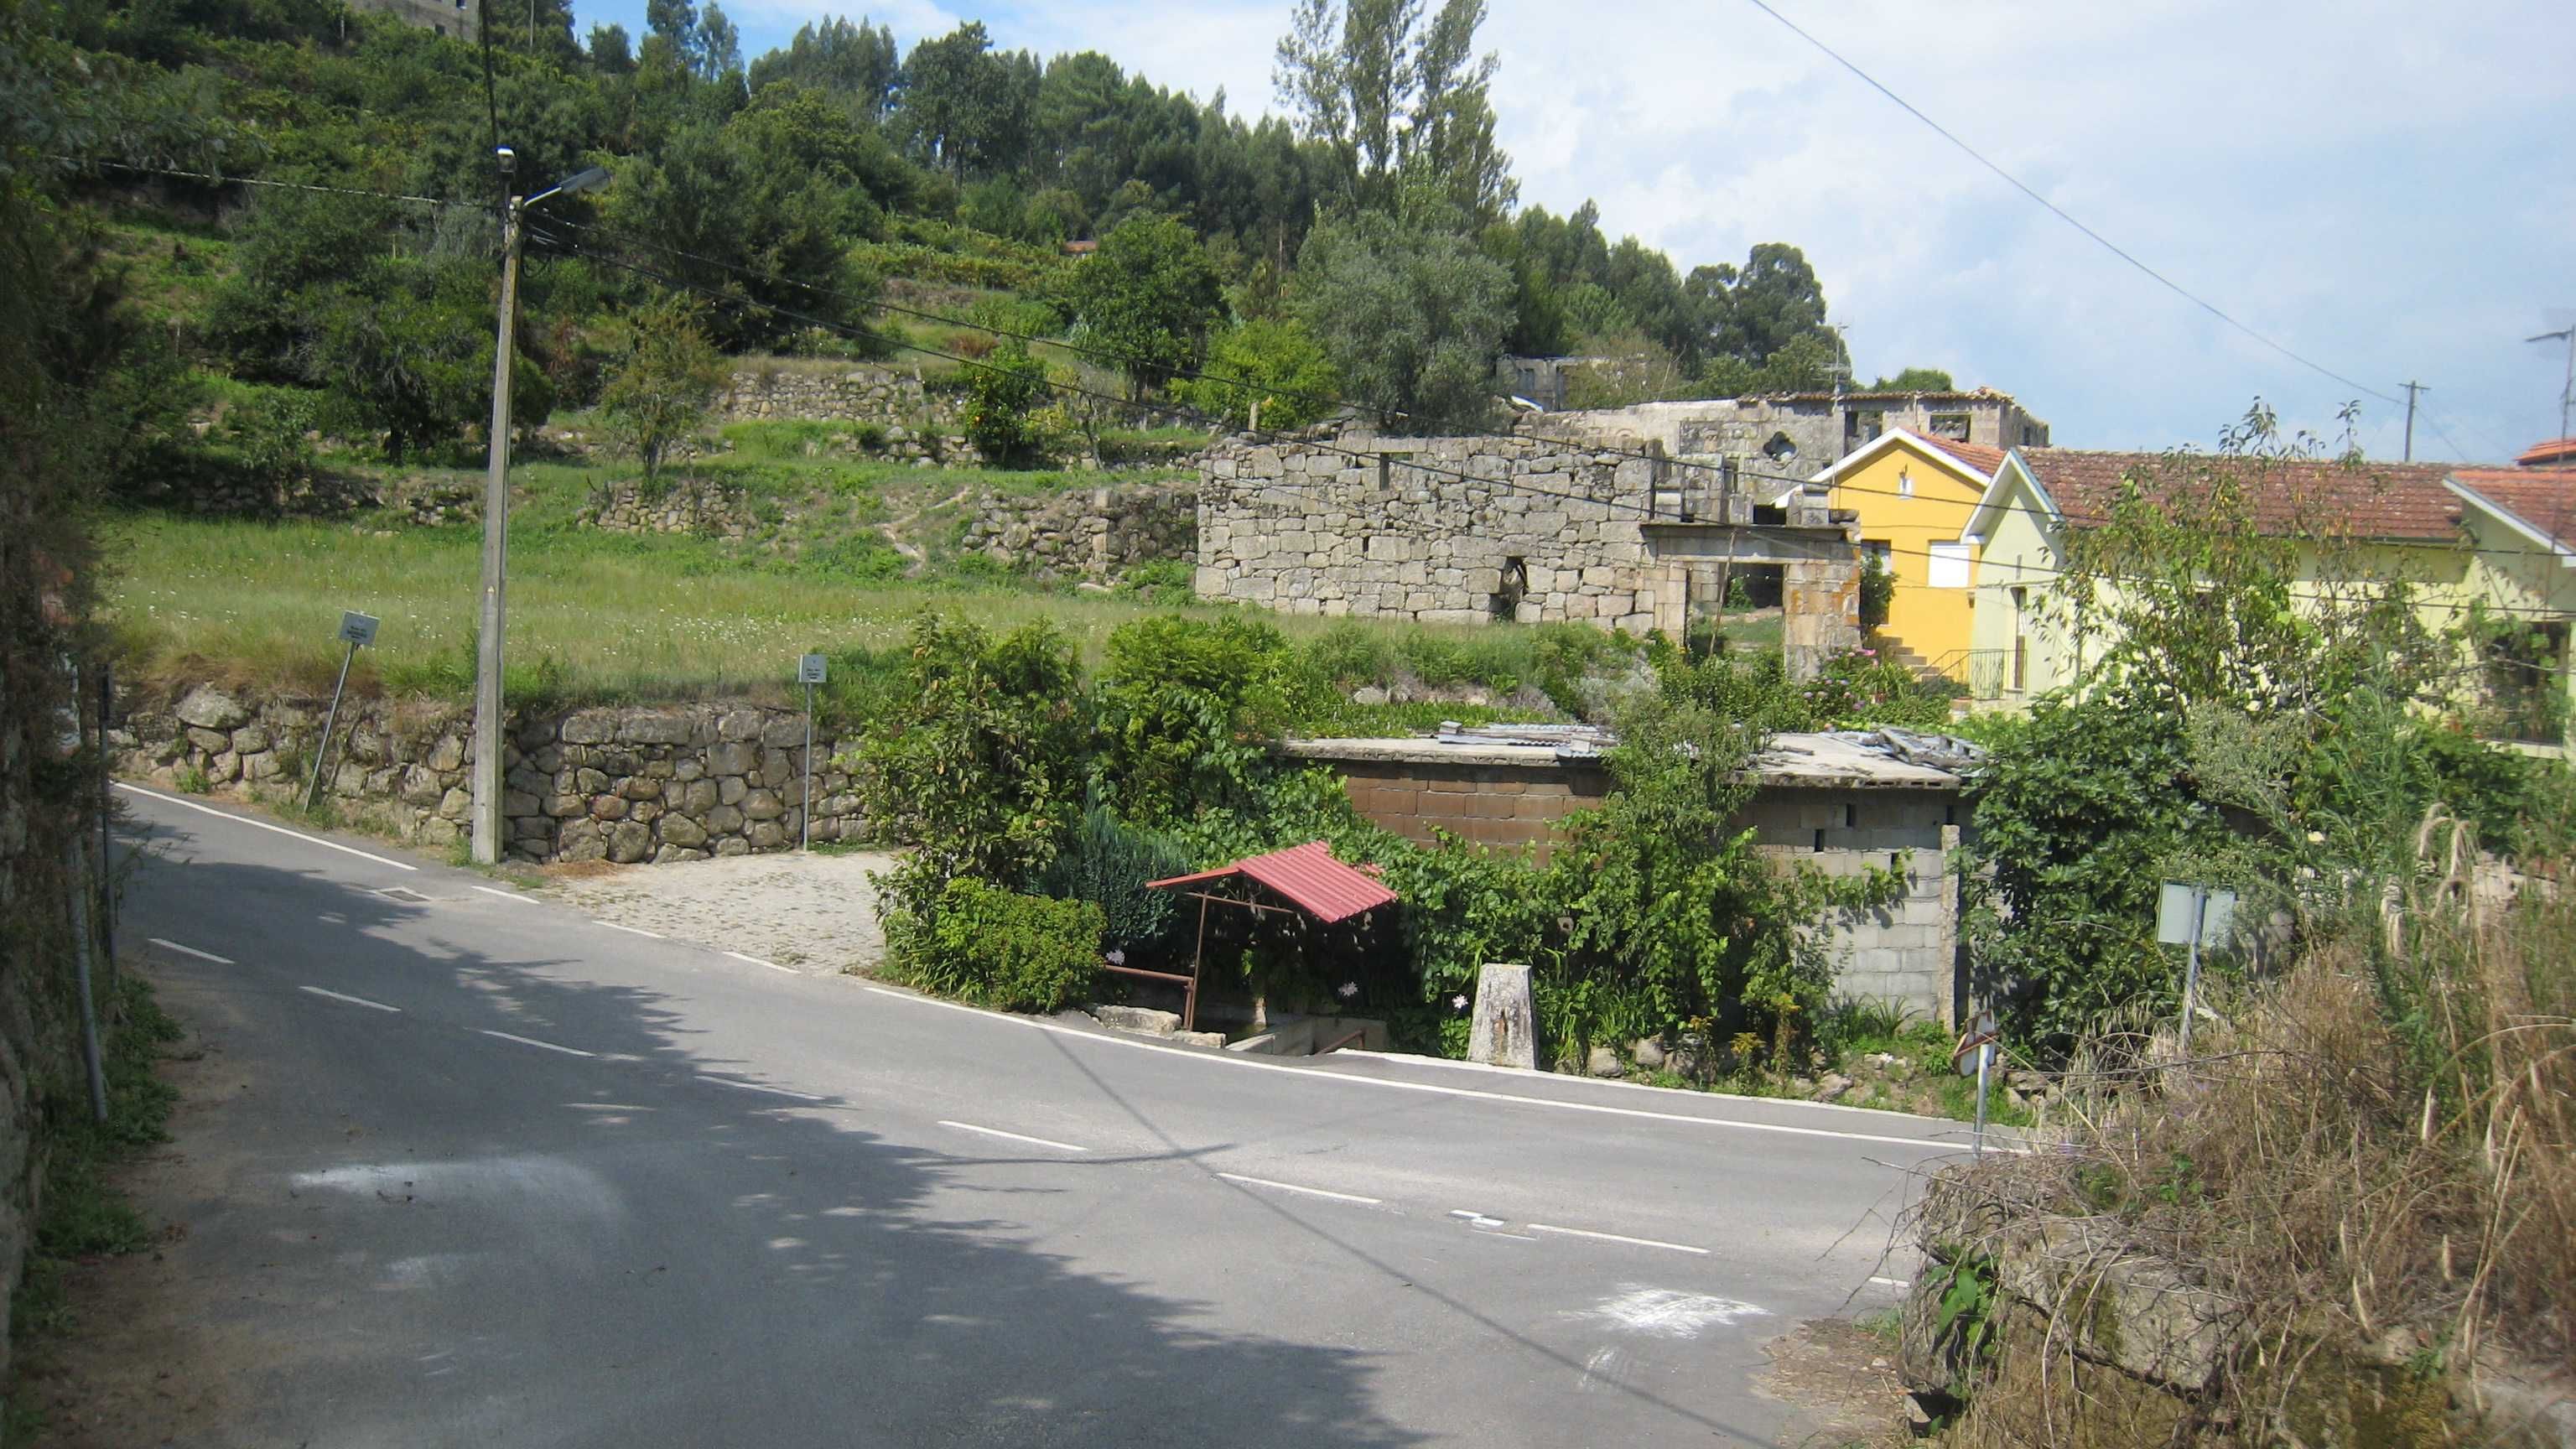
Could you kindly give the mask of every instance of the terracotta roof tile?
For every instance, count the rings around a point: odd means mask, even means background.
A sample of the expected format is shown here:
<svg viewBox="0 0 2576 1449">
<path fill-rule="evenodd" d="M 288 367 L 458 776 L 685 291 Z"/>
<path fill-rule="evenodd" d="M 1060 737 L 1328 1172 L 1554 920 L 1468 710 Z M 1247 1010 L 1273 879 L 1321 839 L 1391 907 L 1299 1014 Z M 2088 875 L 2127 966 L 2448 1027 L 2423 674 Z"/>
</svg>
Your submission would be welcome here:
<svg viewBox="0 0 2576 1449">
<path fill-rule="evenodd" d="M 1982 478 L 1991 479 L 2000 467 L 2006 455 L 2004 449 L 1964 442 L 1938 436 L 1910 434 L 1919 438 L 1925 445 L 1939 450 L 1958 460 Z"/>
<path fill-rule="evenodd" d="M 2535 444 L 2516 457 L 2516 462 L 2526 468 L 2549 464 L 2563 467 L 2576 463 L 2576 438 L 2563 438 Z"/>
<path fill-rule="evenodd" d="M 2565 546 L 2576 547 L 2576 469 L 2500 468 L 2462 468 L 2451 471 L 2450 478 L 2534 530 Z"/>
<path fill-rule="evenodd" d="M 2081 527 L 2108 519 L 2128 482 L 2136 481 L 2143 495 L 2152 499 L 2189 485 L 2211 463 L 2227 463 L 2253 488 L 2257 521 L 2266 531 L 2286 532 L 2331 528 L 2377 539 L 2448 540 L 2457 532 L 2461 501 L 2442 485 L 2453 470 L 2443 465 L 2230 459 L 2212 455 L 2085 451 L 2051 448 L 2026 450 L 2020 456 L 2067 520 Z"/>
<path fill-rule="evenodd" d="M 1317 841 L 1285 850 L 1239 860 L 1224 867 L 1148 883 L 1148 888 L 1164 888 L 1203 882 L 1239 874 L 1258 882 L 1327 925 L 1395 901 L 1399 898 L 1367 871 L 1334 860 L 1327 842 Z"/>
</svg>

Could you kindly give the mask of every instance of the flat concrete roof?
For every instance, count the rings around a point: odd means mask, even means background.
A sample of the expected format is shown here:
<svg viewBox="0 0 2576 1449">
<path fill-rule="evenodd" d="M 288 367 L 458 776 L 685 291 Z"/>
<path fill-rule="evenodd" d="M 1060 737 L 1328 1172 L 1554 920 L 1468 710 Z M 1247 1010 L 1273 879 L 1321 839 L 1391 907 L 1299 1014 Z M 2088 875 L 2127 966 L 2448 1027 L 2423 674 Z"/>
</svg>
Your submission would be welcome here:
<svg viewBox="0 0 2576 1449">
<path fill-rule="evenodd" d="M 1296 740 L 1283 742 L 1280 748 L 1291 757 L 1328 762 L 1437 765 L 1442 766 L 1601 769 L 1600 752 L 1610 741 L 1599 731 L 1581 727 L 1494 727 L 1489 731 L 1462 731 L 1427 737 Z M 1761 784 L 1785 787 L 1956 791 L 1963 778 L 1949 771 L 1909 763 L 1850 739 L 1822 733 L 1783 733 L 1772 736 L 1766 748 L 1754 757 L 1753 765 Z"/>
</svg>

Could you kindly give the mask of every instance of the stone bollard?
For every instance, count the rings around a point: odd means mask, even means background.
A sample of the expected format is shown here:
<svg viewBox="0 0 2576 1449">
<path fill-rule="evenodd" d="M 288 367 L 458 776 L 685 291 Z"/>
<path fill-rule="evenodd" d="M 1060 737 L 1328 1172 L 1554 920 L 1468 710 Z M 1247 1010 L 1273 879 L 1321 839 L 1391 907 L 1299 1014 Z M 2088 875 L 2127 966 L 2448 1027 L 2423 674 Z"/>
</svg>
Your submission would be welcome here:
<svg viewBox="0 0 2576 1449">
<path fill-rule="evenodd" d="M 1529 965 L 1488 963 L 1482 966 L 1475 1002 L 1468 1056 L 1471 1062 L 1535 1070 L 1536 1060 L 1530 969 Z"/>
</svg>

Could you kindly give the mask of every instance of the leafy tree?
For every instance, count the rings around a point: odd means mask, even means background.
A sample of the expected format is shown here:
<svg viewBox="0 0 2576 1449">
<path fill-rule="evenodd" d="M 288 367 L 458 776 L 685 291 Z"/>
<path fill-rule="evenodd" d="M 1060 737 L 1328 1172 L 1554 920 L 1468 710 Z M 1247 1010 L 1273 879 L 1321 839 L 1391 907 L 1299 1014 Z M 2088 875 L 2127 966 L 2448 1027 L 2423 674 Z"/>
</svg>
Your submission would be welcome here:
<svg viewBox="0 0 2576 1449">
<path fill-rule="evenodd" d="M 1250 426 L 1253 403 L 1259 404 L 1263 428 L 1298 428 L 1335 411 L 1344 381 L 1304 325 L 1293 319 L 1255 319 L 1245 321 L 1215 337 L 1200 378 L 1174 384 L 1174 393 L 1200 411 L 1234 425 Z"/>
<path fill-rule="evenodd" d="M 1107 350 L 1127 376 L 1131 398 L 1168 379 L 1174 371 L 1193 369 L 1203 356 L 1208 329 L 1223 312 L 1222 283 L 1199 241 L 1177 218 L 1136 218 L 1127 221 L 1103 239 L 1096 253 L 1075 267 L 1066 292 L 1082 338 Z"/>
<path fill-rule="evenodd" d="M 1793 343 L 1803 339 L 1822 346 L 1829 366 L 1849 360 L 1837 335 L 1825 326 L 1828 309 L 1821 285 L 1799 247 L 1781 243 L 1755 244 L 1742 271 L 1722 266 L 1694 273 L 1706 309 L 1711 352 L 1757 366 L 1764 365 Z"/>
<path fill-rule="evenodd" d="M 775 81 L 787 81 L 822 91 L 853 105 L 861 116 L 870 121 L 881 120 L 891 106 L 902 73 L 901 56 L 889 27 L 861 21 L 855 24 L 841 16 L 801 25 L 784 51 L 771 51 L 754 62 L 748 76 L 754 92 Z"/>
<path fill-rule="evenodd" d="M 1030 355 L 1025 343 L 1014 337 L 968 368 L 964 422 L 967 438 L 990 461 L 1001 466 L 1022 466 L 1036 459 L 1046 436 L 1037 416 L 1050 392 L 1045 364 Z"/>
<path fill-rule="evenodd" d="M 1489 88 L 1497 63 L 1493 54 L 1475 55 L 1474 36 L 1486 15 L 1483 0 L 1446 0 L 1425 26 L 1419 0 L 1296 0 L 1289 32 L 1278 41 L 1274 78 L 1280 100 L 1335 159 L 1339 192 L 1362 206 L 1395 207 L 1409 190 L 1455 209 L 1472 226 L 1500 218 L 1516 197 L 1507 157 L 1495 145 Z"/>
<path fill-rule="evenodd" d="M 1916 366 L 1908 366 L 1892 377 L 1881 377 L 1870 384 L 1867 390 L 1881 392 L 1949 392 L 1958 390 L 1951 373 L 1940 369 Z"/>
<path fill-rule="evenodd" d="M 1072 644 L 1047 622 L 1031 623 L 998 638 L 979 624 L 925 613 L 915 621 L 898 697 L 848 764 L 869 819 L 893 838 L 914 842 L 914 850 L 896 870 L 876 878 L 887 906 L 889 940 L 932 924 L 949 881 L 970 877 L 1008 887 L 1032 880 L 1053 861 L 1081 805 L 1087 723 L 1080 670 Z"/>
<path fill-rule="evenodd" d="M 664 455 L 672 445 L 693 435 L 703 424 L 724 381 L 723 361 L 703 331 L 704 306 L 688 298 L 663 297 L 636 312 L 631 322 L 626 357 L 603 391 L 598 405 L 614 438 L 641 461 L 648 482 L 656 479 Z"/>
<path fill-rule="evenodd" d="M 398 462 L 414 453 L 454 446 L 474 424 L 488 422 L 493 374 L 493 338 L 488 264 L 469 257 L 414 263 L 386 262 L 350 285 L 307 295 L 312 326 L 307 376 L 357 406 L 361 419 L 385 432 L 387 455 Z M 552 385 L 535 360 L 522 354 L 512 370 L 513 426 L 534 428 L 551 411 Z"/>
<path fill-rule="evenodd" d="M 714 0 L 709 0 L 699 18 L 694 49 L 699 79 L 715 83 L 739 74 L 743 69 L 738 30 Z"/>
<path fill-rule="evenodd" d="M 983 23 L 969 22 L 946 35 L 919 42 L 904 63 L 900 115 L 924 161 L 945 169 L 962 182 L 971 169 L 980 174 L 1011 168 L 1025 149 L 1029 115 L 1040 80 L 1035 61 L 1024 53 L 1001 55 L 993 52 Z"/>
<path fill-rule="evenodd" d="M 1301 250 L 1295 310 L 1357 397 L 1389 420 L 1421 433 L 1478 427 L 1495 406 L 1489 385 L 1514 294 L 1509 274 L 1460 236 L 1411 231 L 1381 213 L 1363 213 L 1314 228 Z"/>
<path fill-rule="evenodd" d="M 636 65 L 630 35 L 623 25 L 611 23 L 593 25 L 586 50 L 591 68 L 605 75 L 620 76 L 630 73 Z"/>
<path fill-rule="evenodd" d="M 1121 625 L 1108 639 L 1099 693 L 1099 781 L 1130 818 L 1151 824 L 1184 819 L 1204 809 L 1248 805 L 1266 768 L 1268 744 L 1289 719 L 1293 657 L 1284 636 L 1271 624 L 1232 614 L 1211 620 L 1161 615 Z"/>
</svg>

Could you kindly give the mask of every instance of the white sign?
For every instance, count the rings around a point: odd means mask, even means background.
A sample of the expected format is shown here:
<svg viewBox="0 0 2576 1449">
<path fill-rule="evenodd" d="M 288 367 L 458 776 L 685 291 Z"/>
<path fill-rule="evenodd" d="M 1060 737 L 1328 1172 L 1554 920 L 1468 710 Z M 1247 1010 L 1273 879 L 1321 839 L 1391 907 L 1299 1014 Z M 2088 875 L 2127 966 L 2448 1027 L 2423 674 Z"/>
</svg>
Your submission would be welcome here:
<svg viewBox="0 0 2576 1449">
<path fill-rule="evenodd" d="M 376 638 L 379 622 L 377 618 L 356 612 L 344 612 L 337 636 L 339 640 L 357 647 L 371 646 Z"/>
<path fill-rule="evenodd" d="M 2162 944 L 2185 945 L 2193 943 L 2195 910 L 2200 911 L 2198 943 L 2203 949 L 2214 949 L 2226 944 L 2237 899 L 2235 891 L 2179 882 L 2165 882 L 2161 888 L 2156 939 Z"/>
<path fill-rule="evenodd" d="M 802 684 L 821 684 L 826 682 L 827 666 L 826 656 L 819 654 L 806 654 L 801 657 L 798 679 Z"/>
<path fill-rule="evenodd" d="M 1997 1021 L 1990 1010 L 1980 1013 L 1954 1050 L 1954 1067 L 1961 1076 L 1972 1078 L 1978 1075 L 1980 1063 L 1991 1059 L 1998 1036 Z"/>
</svg>

